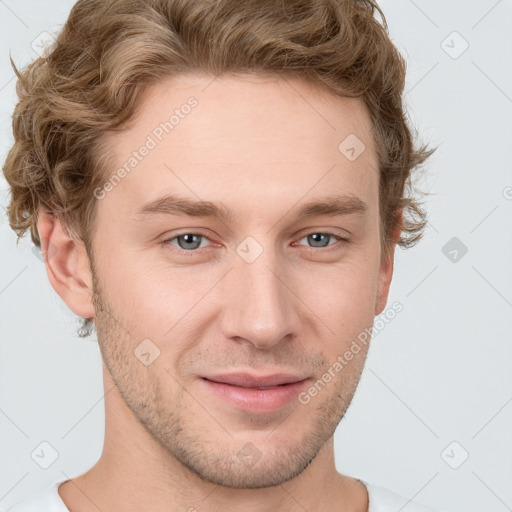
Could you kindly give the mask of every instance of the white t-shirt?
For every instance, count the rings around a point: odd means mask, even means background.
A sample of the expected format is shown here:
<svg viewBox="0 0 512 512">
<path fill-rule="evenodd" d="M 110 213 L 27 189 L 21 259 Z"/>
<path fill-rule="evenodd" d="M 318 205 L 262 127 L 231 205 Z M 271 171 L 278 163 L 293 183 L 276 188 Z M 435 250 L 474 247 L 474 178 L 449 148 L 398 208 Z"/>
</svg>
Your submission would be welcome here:
<svg viewBox="0 0 512 512">
<path fill-rule="evenodd" d="M 403 510 L 405 512 L 448 512 L 446 511 L 436 511 L 432 509 L 410 501 L 407 499 L 386 488 L 371 484 L 360 479 L 357 479 L 367 487 L 369 498 L 369 505 L 368 512 L 397 512 Z M 70 512 L 64 503 L 58 493 L 58 486 L 67 480 L 60 480 L 50 486 L 45 490 L 15 505 L 5 512 Z"/>
</svg>

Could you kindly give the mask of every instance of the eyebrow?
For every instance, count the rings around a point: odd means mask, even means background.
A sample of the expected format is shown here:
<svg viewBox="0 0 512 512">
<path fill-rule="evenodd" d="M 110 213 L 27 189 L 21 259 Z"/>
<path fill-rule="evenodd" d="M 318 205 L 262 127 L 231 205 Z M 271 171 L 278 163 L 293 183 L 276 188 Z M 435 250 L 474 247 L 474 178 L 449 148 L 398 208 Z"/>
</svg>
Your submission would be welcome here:
<svg viewBox="0 0 512 512">
<path fill-rule="evenodd" d="M 142 220 L 155 215 L 176 215 L 196 217 L 210 217 L 217 218 L 225 222 L 232 222 L 237 217 L 233 211 L 221 203 L 215 203 L 208 201 L 197 201 L 175 195 L 166 195 L 144 204 L 135 215 L 136 220 Z M 322 197 L 302 205 L 299 209 L 295 209 L 295 216 L 299 219 L 317 216 L 344 216 L 353 214 L 364 215 L 368 210 L 368 205 L 362 200 L 356 196 L 350 195 L 338 195 Z"/>
</svg>

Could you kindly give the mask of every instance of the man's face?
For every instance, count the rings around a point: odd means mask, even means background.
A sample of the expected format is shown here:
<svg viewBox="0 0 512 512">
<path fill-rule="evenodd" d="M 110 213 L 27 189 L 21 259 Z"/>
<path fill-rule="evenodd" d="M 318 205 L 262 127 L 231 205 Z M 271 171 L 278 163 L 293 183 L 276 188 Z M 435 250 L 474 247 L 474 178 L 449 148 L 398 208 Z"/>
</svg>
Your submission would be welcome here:
<svg viewBox="0 0 512 512">
<path fill-rule="evenodd" d="M 183 77 L 151 87 L 130 129 L 111 137 L 112 175 L 138 150 L 137 164 L 98 203 L 98 219 L 93 241 L 95 270 L 96 330 L 104 361 L 128 408 L 165 451 L 206 480 L 226 486 L 253 488 L 280 484 L 301 473 L 333 433 L 352 399 L 367 355 L 366 344 L 342 370 L 332 372 L 333 366 L 384 307 L 391 271 L 380 262 L 377 162 L 369 117 L 362 101 L 313 92 L 306 83 L 249 76 L 212 78 Z M 288 372 L 305 381 L 293 387 L 257 391 L 210 383 L 203 378 L 242 372 L 258 377 Z M 232 212 L 232 218 L 163 212 L 139 214 L 146 204 L 170 194 L 191 201 L 208 201 Z M 366 210 L 336 216 L 317 213 L 299 218 L 298 213 L 309 202 L 324 201 L 334 196 L 352 196 L 367 204 Z M 351 148 L 337 148 L 352 133 L 367 147 L 354 161 Z M 178 109 L 181 114 L 172 131 L 157 130 Z M 313 392 L 307 392 L 331 367 L 331 380 Z M 198 101 L 194 107 L 180 109 L 192 95 Z M 138 151 L 145 143 L 150 150 Z"/>
</svg>

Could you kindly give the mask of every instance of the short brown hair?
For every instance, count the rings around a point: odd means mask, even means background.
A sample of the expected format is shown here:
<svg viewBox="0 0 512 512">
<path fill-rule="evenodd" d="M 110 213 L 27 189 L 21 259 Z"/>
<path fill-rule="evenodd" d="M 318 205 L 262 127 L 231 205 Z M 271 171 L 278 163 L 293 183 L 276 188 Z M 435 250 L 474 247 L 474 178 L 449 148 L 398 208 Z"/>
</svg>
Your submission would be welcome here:
<svg viewBox="0 0 512 512">
<path fill-rule="evenodd" d="M 48 54 L 35 60 L 21 72 L 12 64 L 18 77 L 17 92 L 19 99 L 13 115 L 14 144 L 8 154 L 3 170 L 12 194 L 8 210 L 10 225 L 20 238 L 29 228 L 34 244 L 41 246 L 37 228 L 37 211 L 40 206 L 60 217 L 71 233 L 90 247 L 95 223 L 96 201 L 93 191 L 109 177 L 106 166 L 102 164 L 101 144 L 107 131 L 122 129 L 133 114 L 143 90 L 162 79 L 192 73 L 219 75 L 227 73 L 257 73 L 302 79 L 338 96 L 361 97 L 367 106 L 373 126 L 379 166 L 379 206 L 383 255 L 395 241 L 404 248 L 414 245 L 422 236 L 427 216 L 412 194 L 411 170 L 424 162 L 434 150 L 424 145 L 415 149 L 402 100 L 407 64 L 389 38 L 386 19 L 375 0 L 81 0 L 74 5 L 67 21 Z M 392 232 L 397 224 L 399 211 L 404 214 L 400 238 L 393 241 Z M 82 328 L 90 326 L 89 318 Z"/>
</svg>

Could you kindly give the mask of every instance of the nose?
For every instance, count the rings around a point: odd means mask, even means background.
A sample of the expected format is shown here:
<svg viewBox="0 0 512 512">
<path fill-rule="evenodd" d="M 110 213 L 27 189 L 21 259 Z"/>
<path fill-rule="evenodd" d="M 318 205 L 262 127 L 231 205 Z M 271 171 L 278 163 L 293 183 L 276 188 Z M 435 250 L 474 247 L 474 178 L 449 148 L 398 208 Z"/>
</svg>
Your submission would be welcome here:
<svg viewBox="0 0 512 512">
<path fill-rule="evenodd" d="M 224 283 L 222 306 L 222 327 L 224 336 L 228 339 L 245 340 L 260 349 L 270 348 L 288 337 L 298 333 L 299 315 L 297 309 L 297 299 L 293 292 L 293 285 L 291 273 L 285 269 L 283 264 L 279 264 L 276 257 L 270 249 L 265 249 L 261 255 L 250 264 L 236 255 L 234 267 L 228 274 Z"/>
</svg>

